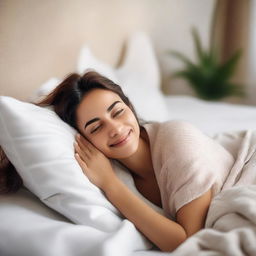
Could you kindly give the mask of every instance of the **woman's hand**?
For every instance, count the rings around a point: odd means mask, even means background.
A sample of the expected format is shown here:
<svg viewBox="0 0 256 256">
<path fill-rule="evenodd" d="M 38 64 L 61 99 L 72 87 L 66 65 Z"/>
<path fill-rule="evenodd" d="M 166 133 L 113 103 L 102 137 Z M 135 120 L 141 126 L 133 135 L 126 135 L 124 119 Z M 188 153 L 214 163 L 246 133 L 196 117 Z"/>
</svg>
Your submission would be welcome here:
<svg viewBox="0 0 256 256">
<path fill-rule="evenodd" d="M 91 182 L 104 191 L 113 182 L 117 179 L 117 177 L 113 170 L 109 159 L 102 153 L 93 145 L 86 139 L 82 136 L 78 134 L 76 137 L 76 142 L 74 143 L 75 151 L 75 157 L 83 171 L 83 172 L 88 178 Z"/>
</svg>

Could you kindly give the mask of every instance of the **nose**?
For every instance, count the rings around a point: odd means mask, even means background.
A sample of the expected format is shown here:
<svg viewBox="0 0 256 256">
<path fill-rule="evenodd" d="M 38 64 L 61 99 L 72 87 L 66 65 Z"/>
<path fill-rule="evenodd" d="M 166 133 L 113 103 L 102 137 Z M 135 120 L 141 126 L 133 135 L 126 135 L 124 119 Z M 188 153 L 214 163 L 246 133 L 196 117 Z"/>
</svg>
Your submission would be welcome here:
<svg viewBox="0 0 256 256">
<path fill-rule="evenodd" d="M 108 125 L 109 127 L 109 135 L 112 139 L 113 138 L 119 135 L 120 133 L 121 135 L 122 129 L 122 124 L 119 122 L 115 120 L 111 120 Z"/>
</svg>

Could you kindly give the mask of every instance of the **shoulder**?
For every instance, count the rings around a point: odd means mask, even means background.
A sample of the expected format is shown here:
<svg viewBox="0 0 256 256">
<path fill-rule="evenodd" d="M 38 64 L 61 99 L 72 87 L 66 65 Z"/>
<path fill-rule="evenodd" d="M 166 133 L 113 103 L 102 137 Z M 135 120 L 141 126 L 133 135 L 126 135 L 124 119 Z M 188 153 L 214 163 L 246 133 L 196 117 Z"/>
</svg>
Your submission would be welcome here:
<svg viewBox="0 0 256 256">
<path fill-rule="evenodd" d="M 151 149 L 154 156 L 163 160 L 167 158 L 171 155 L 184 155 L 184 152 L 194 151 L 196 146 L 197 149 L 199 145 L 205 144 L 205 140 L 208 140 L 208 137 L 201 132 L 201 131 L 191 124 L 185 121 L 175 120 L 171 120 L 171 121 L 159 123 L 151 123 L 146 125 L 145 128 L 147 131 L 150 142 Z"/>
<path fill-rule="evenodd" d="M 162 122 L 160 126 L 161 130 L 174 131 L 185 131 L 198 130 L 195 126 L 188 122 L 180 120 L 170 120 L 172 121 Z"/>
<path fill-rule="evenodd" d="M 165 129 L 168 130 L 184 130 L 197 129 L 195 126 L 190 123 L 186 121 L 180 120 L 169 120 L 171 121 L 161 122 L 153 122 L 147 123 L 143 125 L 147 130 L 153 130 L 156 132 L 160 131 L 158 130 L 164 131 Z"/>
<path fill-rule="evenodd" d="M 144 126 L 151 141 L 153 140 L 156 141 L 162 141 L 177 140 L 186 139 L 184 140 L 189 140 L 193 138 L 202 137 L 209 137 L 205 135 L 205 134 L 192 124 L 188 122 L 180 120 L 170 120 L 172 121 L 162 122 L 154 122 L 145 124 Z"/>
<path fill-rule="evenodd" d="M 191 139 L 197 137 L 208 137 L 202 133 L 199 129 L 190 123 L 185 121 L 179 120 L 172 120 L 166 122 L 160 123 L 156 123 L 152 124 L 151 133 L 154 133 L 156 138 L 162 139 L 164 140 L 168 139 L 177 140 L 186 139 L 184 140 Z"/>
</svg>

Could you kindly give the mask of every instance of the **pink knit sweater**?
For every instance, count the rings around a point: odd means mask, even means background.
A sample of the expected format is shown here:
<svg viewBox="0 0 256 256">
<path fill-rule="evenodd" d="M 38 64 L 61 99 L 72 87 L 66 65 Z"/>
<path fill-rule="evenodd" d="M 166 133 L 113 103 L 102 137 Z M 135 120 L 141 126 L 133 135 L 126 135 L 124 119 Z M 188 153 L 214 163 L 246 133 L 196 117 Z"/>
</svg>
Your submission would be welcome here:
<svg viewBox="0 0 256 256">
<path fill-rule="evenodd" d="M 174 219 L 177 211 L 183 206 L 200 196 L 212 187 L 214 195 L 221 191 L 223 185 L 234 163 L 234 157 L 222 146 L 209 137 L 205 135 L 191 124 L 181 121 L 170 121 L 163 123 L 150 123 L 144 125 L 149 138 L 154 171 L 160 190 L 163 209 L 168 216 Z"/>
</svg>

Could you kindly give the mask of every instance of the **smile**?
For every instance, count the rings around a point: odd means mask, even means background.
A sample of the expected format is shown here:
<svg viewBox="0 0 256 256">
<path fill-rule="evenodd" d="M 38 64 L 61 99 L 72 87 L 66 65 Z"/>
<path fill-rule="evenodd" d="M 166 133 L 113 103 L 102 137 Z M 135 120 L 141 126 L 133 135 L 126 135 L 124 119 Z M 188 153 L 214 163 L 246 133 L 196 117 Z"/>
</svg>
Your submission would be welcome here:
<svg viewBox="0 0 256 256">
<path fill-rule="evenodd" d="M 109 146 L 111 147 L 117 147 L 122 146 L 128 142 L 130 135 L 132 131 L 133 130 L 130 130 L 127 135 L 121 138 L 117 141 L 114 143 Z"/>
</svg>

